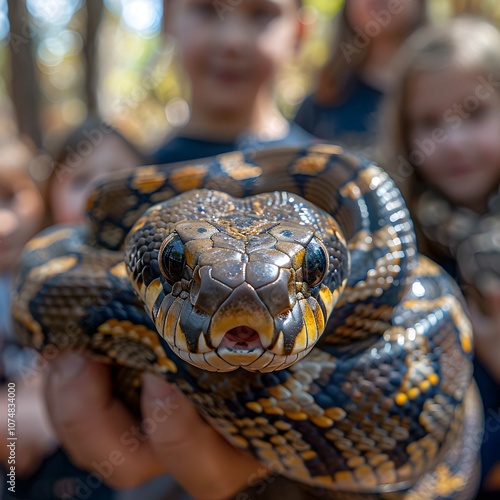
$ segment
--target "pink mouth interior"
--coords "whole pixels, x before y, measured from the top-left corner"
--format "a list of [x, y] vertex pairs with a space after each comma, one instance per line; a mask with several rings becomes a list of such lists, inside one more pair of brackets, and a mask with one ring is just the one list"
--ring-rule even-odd
[[233, 328], [226, 333], [221, 343], [221, 346], [229, 347], [238, 350], [250, 350], [263, 347], [261, 343], [260, 338], [257, 331], [247, 326], [239, 326], [234, 328]]

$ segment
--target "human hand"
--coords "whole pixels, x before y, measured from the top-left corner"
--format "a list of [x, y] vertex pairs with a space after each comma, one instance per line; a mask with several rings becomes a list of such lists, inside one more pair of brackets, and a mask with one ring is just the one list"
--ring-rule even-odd
[[[16, 447], [15, 466], [19, 477], [30, 477], [37, 470], [44, 458], [50, 454], [56, 449], [57, 441], [55, 433], [50, 423], [43, 395], [43, 376], [42, 372], [37, 372], [28, 379], [21, 378], [15, 381], [16, 386], [15, 399], [15, 414], [14, 418], [16, 426]], [[0, 406], [2, 414], [7, 416], [8, 401], [7, 387], [3, 386], [0, 393]], [[0, 453], [0, 460], [9, 471], [9, 447], [3, 446]], [[7, 437], [7, 424], [3, 427], [4, 443], [8, 443]]]
[[500, 383], [500, 366], [498, 362], [500, 358], [500, 286], [491, 286], [483, 294], [486, 299], [486, 304], [489, 314], [483, 313], [474, 300], [468, 300], [469, 307], [475, 342], [475, 352], [477, 357], [484, 365], [490, 375], [494, 378], [497, 383]]
[[128, 411], [122, 403], [113, 397], [109, 367], [97, 362], [91, 361], [75, 353], [59, 354], [51, 363], [46, 388], [46, 396], [50, 416], [62, 445], [74, 463], [81, 468], [97, 474], [110, 486], [119, 488], [134, 487], [158, 475], [171, 474], [182, 487], [195, 498], [201, 500], [218, 500], [230, 497], [248, 485], [249, 478], [258, 474], [261, 478], [264, 467], [252, 456], [231, 446], [199, 416], [187, 398], [165, 381], [152, 374], [145, 374], [141, 399], [142, 424]]

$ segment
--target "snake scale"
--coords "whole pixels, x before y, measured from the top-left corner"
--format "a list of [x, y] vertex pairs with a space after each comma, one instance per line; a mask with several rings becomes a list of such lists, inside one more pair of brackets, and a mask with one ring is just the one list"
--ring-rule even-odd
[[393, 498], [418, 499], [471, 498], [475, 487], [481, 431], [480, 407], [472, 380], [472, 332], [456, 285], [438, 266], [417, 254], [413, 227], [401, 195], [387, 174], [371, 161], [333, 145], [314, 144], [309, 147], [228, 153], [211, 159], [166, 166], [151, 166], [113, 175], [96, 187], [89, 199], [85, 227], [58, 226], [45, 231], [26, 245], [13, 301], [13, 315], [19, 340], [37, 349], [77, 349], [118, 367], [115, 384], [131, 405], [140, 388], [139, 371], [151, 370], [165, 376], [188, 396], [202, 416], [232, 444], [249, 451], [272, 470], [317, 492], [339, 498]]

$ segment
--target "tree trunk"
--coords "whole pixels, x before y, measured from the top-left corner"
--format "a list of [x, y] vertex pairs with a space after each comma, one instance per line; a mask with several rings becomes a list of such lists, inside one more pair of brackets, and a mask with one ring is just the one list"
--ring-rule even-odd
[[17, 120], [18, 128], [20, 133], [29, 137], [37, 148], [42, 148], [42, 136], [40, 122], [40, 94], [33, 53], [33, 31], [30, 25], [30, 19], [27, 10], [25, 0], [8, 0], [8, 14], [10, 25], [10, 39], [9, 48], [11, 75], [10, 82], [10, 92]]
[[103, 4], [102, 0], [87, 0], [86, 3], [87, 18], [85, 34], [84, 55], [86, 69], [85, 78], [85, 92], [88, 110], [91, 113], [98, 113], [98, 107], [97, 93], [98, 87], [98, 56], [97, 35], [103, 14]]

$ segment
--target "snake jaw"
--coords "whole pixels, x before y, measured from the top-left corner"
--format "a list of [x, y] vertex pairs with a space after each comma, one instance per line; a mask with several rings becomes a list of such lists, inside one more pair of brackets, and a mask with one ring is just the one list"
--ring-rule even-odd
[[243, 325], [230, 329], [224, 336], [221, 343], [216, 350], [217, 355], [223, 360], [233, 366], [245, 368], [253, 363], [261, 357], [266, 351], [262, 345], [259, 333], [252, 328]]
[[246, 283], [243, 283], [235, 289], [224, 303], [219, 308], [212, 318], [208, 332], [212, 345], [216, 348], [220, 346], [227, 333], [233, 329], [243, 326], [245, 326], [258, 332], [261, 344], [265, 350], [274, 340], [275, 332], [275, 328], [273, 319], [264, 303], [263, 303], [254, 289]]
[[237, 350], [249, 351], [255, 349], [263, 349], [259, 334], [257, 331], [252, 328], [245, 326], [238, 326], [228, 331], [224, 336], [219, 348], [224, 347], [228, 347]]

